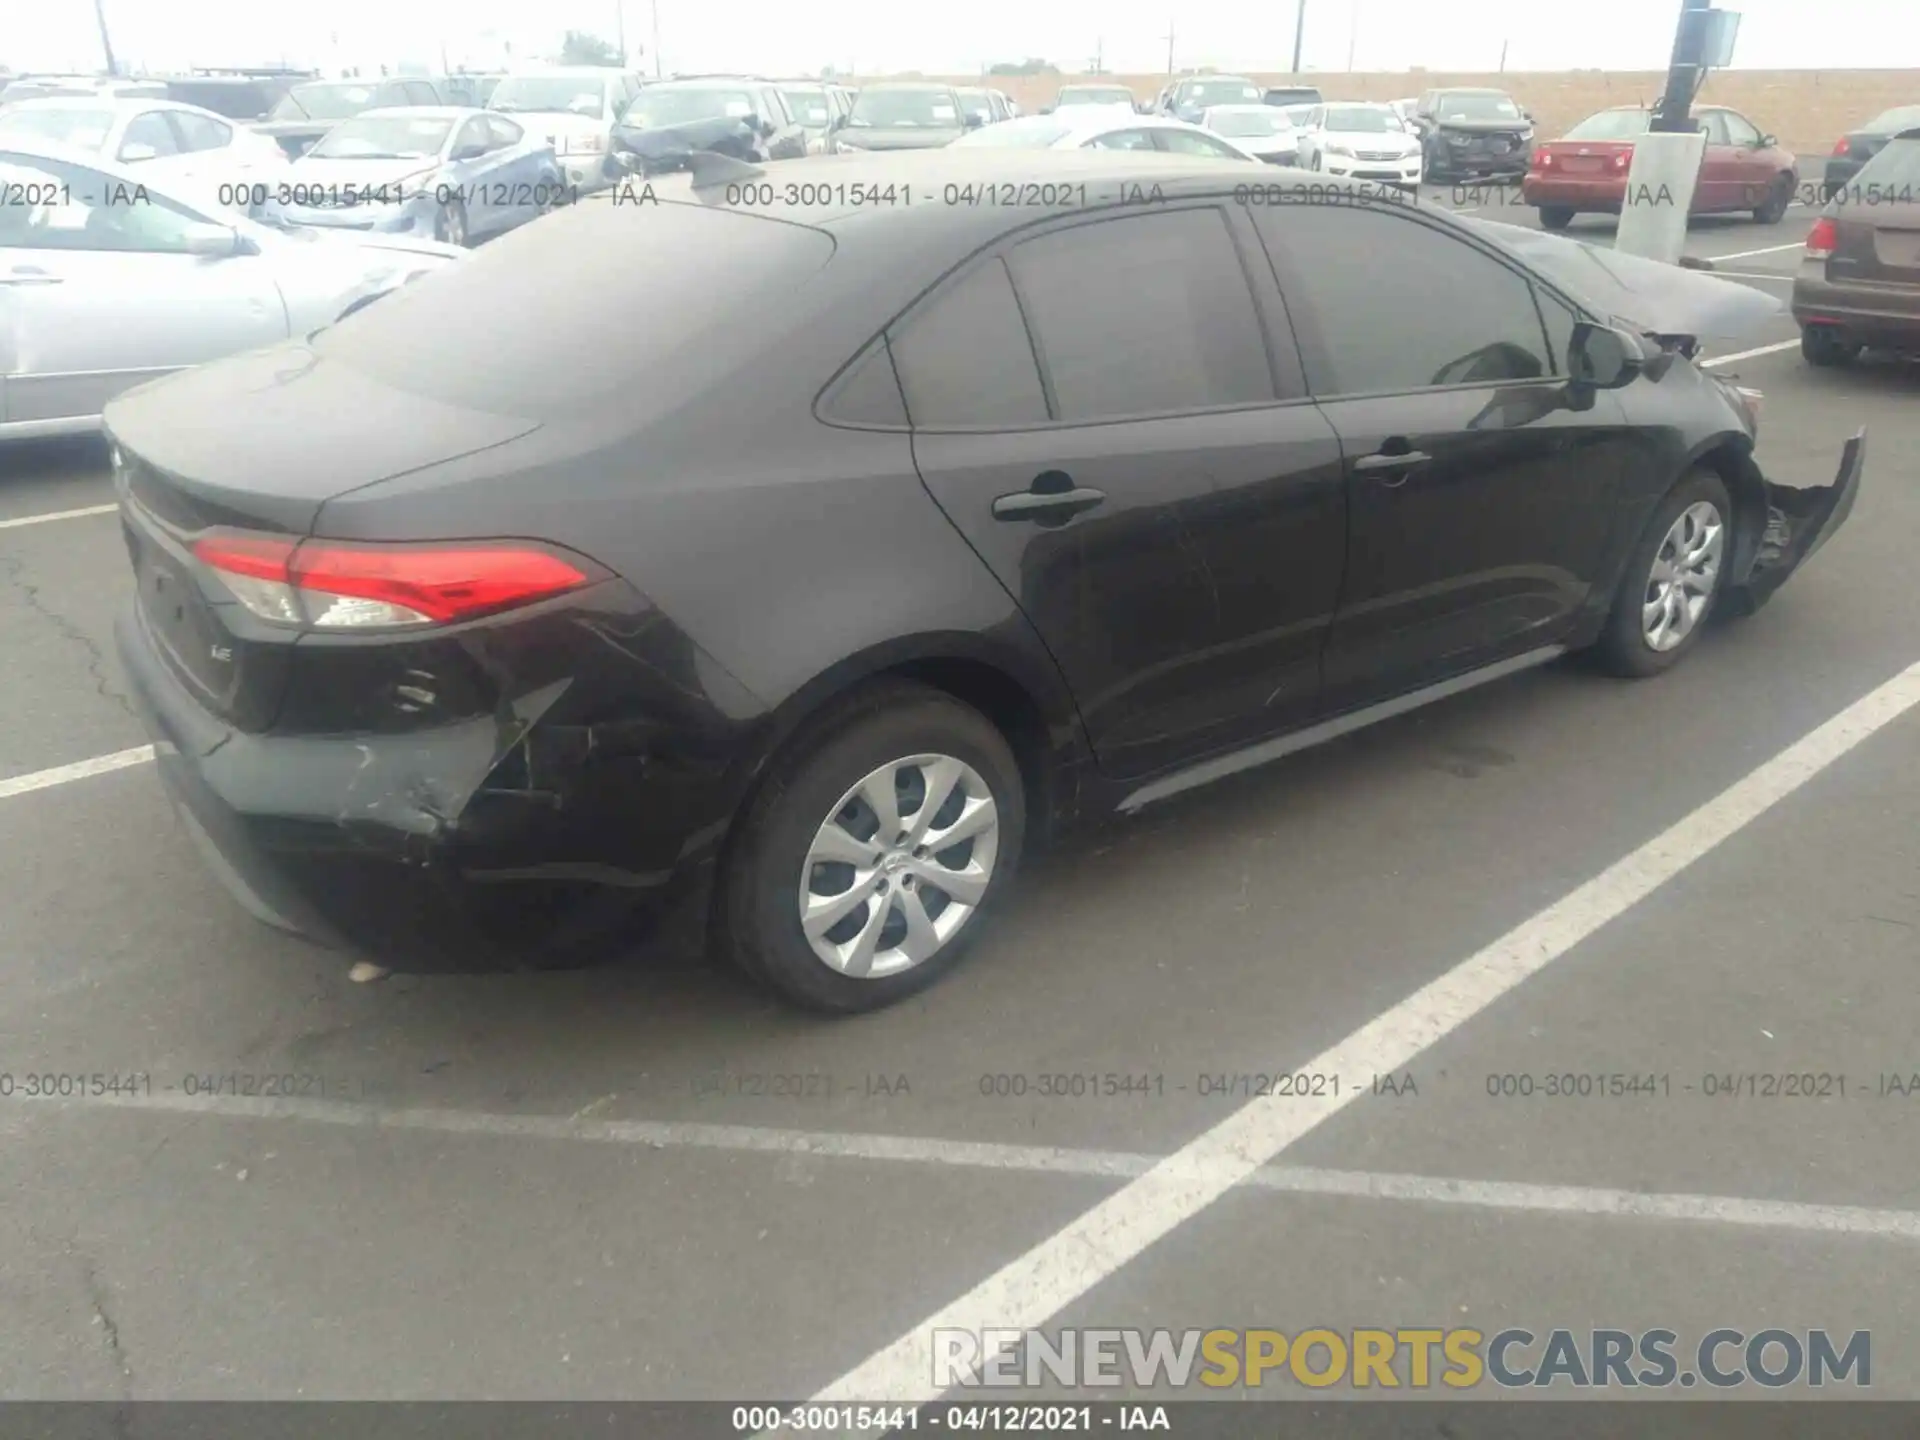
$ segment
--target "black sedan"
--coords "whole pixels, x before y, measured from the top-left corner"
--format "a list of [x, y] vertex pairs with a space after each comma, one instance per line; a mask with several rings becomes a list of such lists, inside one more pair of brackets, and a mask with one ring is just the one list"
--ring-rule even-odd
[[[608, 952], [668, 914], [703, 920], [714, 948], [801, 1005], [846, 1012], [894, 1002], [952, 966], [1032, 844], [1578, 649], [1628, 677], [1658, 674], [1691, 652], [1715, 608], [1750, 611], [1835, 530], [1854, 502], [1863, 443], [1850, 441], [1833, 485], [1789, 489], [1761, 473], [1751, 397], [1692, 364], [1675, 324], [1738, 286], [1662, 266], [1661, 317], [1633, 315], [1635, 266], [1557, 240], [1525, 253], [1489, 227], [1315, 182], [1316, 204], [1239, 204], [1272, 168], [1164, 155], [980, 152], [799, 160], [769, 186], [676, 177], [559, 211], [307, 338], [151, 383], [106, 413], [137, 594], [117, 638], [187, 835], [253, 913], [408, 970], [568, 964]], [[1047, 194], [1046, 206], [967, 204], [968, 186]], [[788, 207], [788, 180], [819, 182]]]
[[1920, 127], [1920, 103], [1888, 109], [1841, 138], [1825, 162], [1822, 178], [1823, 200], [1865, 198], [1840, 194], [1849, 188], [1863, 167], [1898, 134]]

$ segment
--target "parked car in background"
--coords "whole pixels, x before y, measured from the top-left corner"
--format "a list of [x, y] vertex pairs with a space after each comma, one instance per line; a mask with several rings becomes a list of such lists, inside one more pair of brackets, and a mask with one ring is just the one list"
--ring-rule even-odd
[[437, 77], [436, 83], [449, 104], [470, 108], [484, 108], [501, 80], [505, 78], [503, 73], [456, 72]]
[[310, 332], [462, 254], [450, 247], [406, 239], [284, 230], [201, 202], [143, 166], [131, 166], [52, 142], [12, 137], [0, 140], [0, 186], [32, 202], [0, 206], [0, 438], [83, 432], [95, 428], [107, 401], [126, 388], [167, 372]]
[[1854, 179], [1866, 164], [1897, 134], [1920, 127], [1920, 104], [1895, 107], [1882, 112], [1840, 139], [1825, 162], [1821, 183], [1824, 199], [1831, 199]]
[[1253, 161], [1262, 158], [1222, 135], [1171, 117], [1133, 114], [1102, 108], [1086, 108], [1018, 118], [976, 130], [953, 143], [953, 148], [1056, 150], [1088, 149], [1170, 153], [1237, 161]]
[[978, 125], [988, 125], [1012, 118], [1012, 114], [999, 92], [981, 87], [964, 87], [957, 91], [965, 114]]
[[1362, 102], [1340, 102], [1314, 107], [1297, 139], [1300, 166], [1336, 176], [1416, 188], [1422, 180], [1422, 152], [1420, 138], [1410, 131], [1388, 105]]
[[1418, 98], [1411, 122], [1423, 140], [1425, 177], [1436, 184], [1477, 177], [1519, 177], [1527, 172], [1533, 129], [1532, 116], [1504, 91], [1481, 88], [1432, 89]]
[[411, 107], [368, 111], [336, 126], [290, 167], [282, 184], [263, 198], [262, 215], [289, 225], [427, 237], [454, 246], [464, 246], [510, 230], [562, 204], [567, 195], [552, 146], [509, 116], [470, 107]]
[[1912, 127], [1885, 138], [1868, 161], [1825, 206], [1809, 234], [1791, 297], [1792, 314], [1801, 328], [1803, 357], [1814, 366], [1849, 364], [1865, 347], [1920, 353], [1920, 118]]
[[1301, 132], [1295, 128], [1283, 109], [1267, 105], [1236, 104], [1210, 107], [1201, 113], [1200, 127], [1231, 139], [1238, 147], [1269, 163], [1293, 166], [1300, 163]]
[[901, 82], [871, 85], [860, 90], [846, 121], [833, 137], [838, 150], [884, 150], [937, 148], [961, 137], [980, 123], [968, 115], [957, 92], [950, 86]]
[[1296, 130], [1303, 130], [1314, 112], [1318, 107], [1318, 102], [1293, 104], [1279, 108]]
[[89, 97], [103, 99], [142, 98], [167, 99], [167, 86], [160, 80], [135, 80], [85, 76], [33, 76], [15, 79], [0, 88], [0, 106], [31, 99]]
[[[1635, 142], [1650, 130], [1651, 111], [1638, 107], [1618, 107], [1590, 115], [1559, 138], [1537, 145], [1522, 184], [1522, 198], [1537, 209], [1542, 226], [1561, 231], [1580, 213], [1618, 214], [1623, 206]], [[1692, 115], [1707, 138], [1690, 210], [1693, 215], [1749, 211], [1760, 224], [1776, 224], [1784, 217], [1798, 187], [1797, 159], [1745, 117], [1723, 106], [1694, 107]]]
[[1129, 113], [1137, 113], [1139, 108], [1134, 94], [1127, 86], [1116, 84], [1069, 84], [1061, 86], [1052, 105], [1043, 107], [1039, 113], [1047, 114], [1066, 109], [1078, 109], [1094, 107], [1110, 109], [1123, 109]]
[[991, 92], [998, 96], [1005, 107], [1008, 118], [1018, 117], [1022, 112], [1020, 104], [1004, 91], [996, 89]]
[[[1684, 663], [1715, 612], [1757, 606], [1843, 524], [1858, 492], [1864, 447], [1848, 441], [1830, 486], [1775, 485], [1754, 460], [1757, 419], [1734, 386], [1590, 308], [1576, 292], [1436, 209], [1371, 199], [1336, 180], [1343, 203], [1250, 208], [1231, 198], [1256, 170], [1164, 156], [989, 154], [835, 159], [846, 199], [663, 202], [640, 224], [608, 202], [572, 207], [315, 335], [144, 386], [109, 408], [116, 491], [136, 582], [115, 628], [122, 668], [190, 844], [251, 913], [404, 970], [536, 967], [631, 951], [639, 929], [675, 910], [705, 919], [711, 949], [794, 1003], [836, 1013], [900, 1002], [957, 963], [1038, 843], [1580, 649], [1635, 678]], [[1151, 187], [1169, 203], [1084, 209], [859, 204], [897, 185]]]
[[832, 133], [851, 110], [851, 98], [840, 88], [826, 83], [809, 81], [779, 81], [779, 89], [790, 113], [806, 133], [806, 147], [809, 154], [829, 153], [833, 150]]
[[309, 73], [297, 72], [281, 74], [233, 73], [219, 72], [167, 77], [164, 82], [167, 98], [211, 111], [228, 120], [251, 124], [264, 121], [292, 85], [313, 78]]
[[612, 129], [610, 153], [624, 168], [648, 175], [682, 168], [691, 154], [712, 151], [748, 163], [802, 158], [810, 149], [809, 131], [790, 112], [781, 87], [773, 81], [744, 77], [708, 77], [659, 82], [644, 86]]
[[274, 106], [266, 120], [253, 128], [275, 139], [289, 158], [297, 158], [313, 145], [335, 125], [369, 110], [445, 104], [444, 98], [432, 83], [422, 78], [387, 78], [372, 80], [314, 81], [293, 85]]
[[0, 110], [0, 143], [41, 139], [134, 166], [139, 174], [214, 205], [248, 207], [238, 192], [280, 180], [289, 170], [288, 160], [272, 140], [200, 107], [147, 98], [132, 99], [91, 96], [23, 101]]
[[556, 67], [516, 72], [499, 81], [487, 103], [487, 108], [513, 116], [552, 147], [560, 159], [567, 184], [582, 194], [602, 188], [613, 178], [607, 162], [613, 126], [648, 82], [637, 72], [603, 67]]
[[1268, 87], [1263, 90], [1260, 99], [1262, 104], [1282, 108], [1317, 105], [1324, 102], [1322, 92], [1315, 86], [1296, 85]]
[[1415, 121], [1418, 105], [1417, 96], [1388, 102], [1391, 109], [1411, 131], [1416, 131]]
[[1212, 74], [1181, 79], [1164, 90], [1159, 112], [1194, 124], [1206, 109], [1217, 105], [1262, 103], [1263, 91], [1249, 79], [1232, 75]]

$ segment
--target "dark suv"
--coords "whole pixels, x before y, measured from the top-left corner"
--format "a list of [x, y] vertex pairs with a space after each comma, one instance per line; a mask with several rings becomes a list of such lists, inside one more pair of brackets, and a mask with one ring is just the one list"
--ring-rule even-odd
[[777, 82], [753, 77], [704, 76], [653, 83], [640, 90], [612, 129], [611, 148], [614, 159], [633, 172], [656, 173], [683, 168], [693, 153], [710, 152], [748, 163], [799, 158], [808, 152], [808, 132], [790, 108]]
[[1533, 130], [1532, 116], [1502, 90], [1476, 89], [1436, 89], [1422, 94], [1414, 108], [1413, 123], [1423, 142], [1425, 179], [1440, 183], [1472, 177], [1523, 177], [1529, 168]]

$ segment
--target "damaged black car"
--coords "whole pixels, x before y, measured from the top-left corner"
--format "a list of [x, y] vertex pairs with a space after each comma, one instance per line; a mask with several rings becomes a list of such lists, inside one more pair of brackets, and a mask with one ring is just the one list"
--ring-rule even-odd
[[800, 158], [808, 153], [808, 136], [779, 87], [772, 82], [745, 77], [704, 77], [655, 83], [642, 89], [612, 129], [609, 156], [612, 170], [644, 176], [684, 169], [689, 156], [703, 153], [718, 154], [740, 162], [757, 163]]
[[[1697, 647], [1715, 610], [1753, 610], [1845, 521], [1862, 475], [1864, 440], [1849, 442], [1829, 483], [1791, 486], [1760, 468], [1758, 396], [1694, 363], [1703, 336], [1748, 322], [1726, 281], [1547, 244], [1322, 180], [1287, 204], [1269, 168], [1162, 155], [980, 152], [807, 158], [779, 172], [812, 185], [802, 205], [708, 165], [646, 206], [583, 202], [306, 338], [151, 383], [108, 407], [118, 497], [137, 589], [117, 639], [187, 838], [252, 913], [402, 971], [552, 966], [618, 953], [673, 918], [692, 919], [710, 948], [799, 1005], [837, 1013], [891, 1004], [945, 973], [977, 937], [1034, 845], [1576, 650], [1624, 676], [1658, 675]], [[870, 203], [987, 185], [1049, 189], [1048, 206]]]

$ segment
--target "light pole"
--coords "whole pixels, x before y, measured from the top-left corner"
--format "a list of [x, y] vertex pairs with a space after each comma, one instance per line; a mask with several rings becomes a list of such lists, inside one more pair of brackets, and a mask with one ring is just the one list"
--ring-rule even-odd
[[658, 0], [651, 0], [651, 30], [655, 77], [660, 78], [662, 74], [659, 33], [659, 9]]
[[1296, 11], [1296, 26], [1291, 73], [1297, 76], [1300, 72], [1304, 32], [1304, 21], [1306, 10], [1306, 0], [1297, 0]]
[[620, 56], [620, 62], [623, 67], [627, 63], [628, 55], [625, 22], [625, 9], [624, 0], [615, 0], [617, 35], [617, 43]]
[[1357, 38], [1362, 8], [1362, 0], [1354, 0], [1350, 26], [1350, 38], [1346, 69], [1348, 73], [1352, 73], [1355, 67], [1355, 58], [1357, 47]]
[[104, 0], [94, 0], [95, 13], [108, 74], [117, 77], [118, 68], [110, 40], [104, 6]]
[[1674, 44], [1665, 93], [1651, 125], [1652, 130], [1665, 133], [1685, 133], [1693, 129], [1690, 108], [1702, 72], [1711, 0], [1683, 0]]

